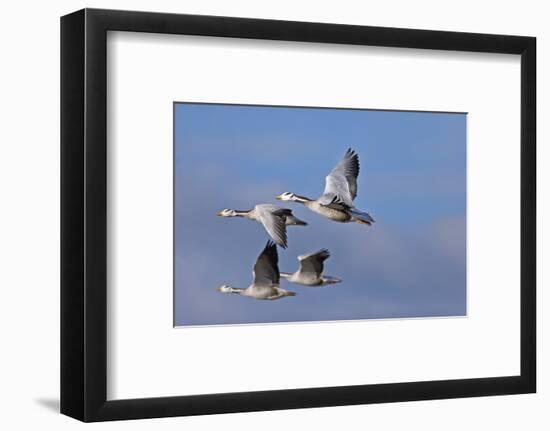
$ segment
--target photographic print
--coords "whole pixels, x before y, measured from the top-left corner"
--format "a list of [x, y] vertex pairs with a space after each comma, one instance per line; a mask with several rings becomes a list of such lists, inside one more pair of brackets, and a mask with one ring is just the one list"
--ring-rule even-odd
[[174, 108], [174, 326], [191, 326], [465, 316], [467, 312], [466, 259], [466, 113], [191, 103], [177, 102]]

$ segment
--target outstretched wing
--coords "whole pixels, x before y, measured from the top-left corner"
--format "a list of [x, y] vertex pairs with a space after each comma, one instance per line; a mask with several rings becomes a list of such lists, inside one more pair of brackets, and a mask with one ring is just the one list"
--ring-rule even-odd
[[358, 154], [350, 148], [346, 152], [342, 159], [329, 174], [326, 178], [325, 189], [323, 194], [319, 200], [321, 204], [329, 206], [330, 205], [336, 206], [353, 207], [353, 201], [357, 194], [357, 178], [360, 170]]
[[302, 273], [309, 273], [314, 274], [318, 277], [322, 274], [324, 267], [324, 261], [330, 257], [330, 252], [326, 249], [319, 250], [320, 251], [306, 255], [300, 256], [298, 258], [300, 262], [300, 267], [299, 271]]
[[268, 241], [265, 247], [258, 257], [253, 270], [253, 283], [256, 287], [261, 286], [269, 286], [278, 285], [280, 280], [280, 275], [278, 267], [278, 259], [277, 246], [272, 241]]
[[290, 210], [267, 204], [259, 204], [261, 205], [256, 205], [255, 210], [260, 221], [270, 236], [277, 244], [284, 248], [287, 248], [286, 216], [290, 211]]

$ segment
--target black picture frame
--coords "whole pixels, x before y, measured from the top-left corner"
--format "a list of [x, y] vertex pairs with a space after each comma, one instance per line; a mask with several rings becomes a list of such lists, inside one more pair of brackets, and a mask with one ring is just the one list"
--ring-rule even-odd
[[[98, 421], [330, 406], [529, 393], [536, 392], [536, 38], [527, 37], [342, 25], [254, 19], [89, 9], [84, 9], [61, 18], [61, 413], [83, 421]], [[107, 31], [120, 31], [194, 35], [291, 41], [514, 54], [521, 56], [521, 375], [485, 378], [312, 388], [117, 400], [107, 401], [107, 150], [107, 92]]]

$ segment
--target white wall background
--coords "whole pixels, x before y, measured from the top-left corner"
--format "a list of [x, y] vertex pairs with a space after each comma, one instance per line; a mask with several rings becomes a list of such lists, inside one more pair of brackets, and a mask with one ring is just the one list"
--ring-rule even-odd
[[0, 131], [0, 290], [0, 320], [2, 347], [0, 358], [0, 423], [4, 429], [25, 429], [33, 427], [60, 429], [78, 428], [84, 425], [58, 414], [59, 348], [59, 16], [86, 6], [124, 9], [237, 16], [492, 33], [532, 35], [538, 38], [539, 237], [539, 320], [539, 393], [530, 395], [375, 405], [123, 422], [91, 425], [97, 429], [112, 427], [131, 429], [216, 429], [263, 430], [310, 428], [329, 430], [343, 426], [347, 429], [409, 429], [414, 430], [515, 429], [545, 430], [550, 426], [550, 373], [545, 365], [550, 359], [548, 330], [550, 326], [550, 317], [545, 311], [550, 299], [546, 289], [550, 281], [550, 271], [543, 266], [549, 259], [550, 231], [541, 221], [550, 217], [550, 174], [542, 169], [550, 167], [550, 151], [542, 146], [548, 136], [548, 127], [542, 120], [549, 117], [544, 103], [550, 101], [550, 90], [544, 76], [548, 75], [550, 28], [544, 2], [529, 0], [511, 2], [462, 0], [453, 4], [431, 0], [339, 2], [284, 0], [265, 2], [249, 0], [191, 0], [176, 3], [166, 0], [70, 1], [55, 0], [50, 2], [11, 1], [3, 6], [1, 33], [0, 104], [2, 111]]

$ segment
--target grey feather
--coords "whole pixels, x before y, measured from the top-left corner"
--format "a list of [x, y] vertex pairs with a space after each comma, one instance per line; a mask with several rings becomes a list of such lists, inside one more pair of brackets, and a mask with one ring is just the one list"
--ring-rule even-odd
[[255, 205], [255, 212], [258, 218], [272, 239], [279, 245], [285, 249], [287, 246], [286, 220], [285, 215], [289, 210], [274, 205], [264, 204]]
[[330, 253], [326, 248], [317, 252], [306, 255], [300, 256], [299, 255], [300, 267], [299, 271], [302, 273], [309, 273], [314, 274], [318, 277], [322, 274], [324, 267], [324, 261], [330, 257]]
[[326, 178], [324, 194], [319, 198], [319, 202], [323, 205], [338, 208], [353, 207], [353, 201], [357, 194], [357, 178], [360, 170], [358, 155], [353, 150], [348, 149], [342, 159], [333, 169]]
[[278, 266], [278, 254], [276, 245], [272, 241], [268, 241], [265, 247], [258, 257], [253, 270], [254, 279], [252, 284], [256, 287], [270, 287], [274, 285], [279, 285], [280, 277]]

